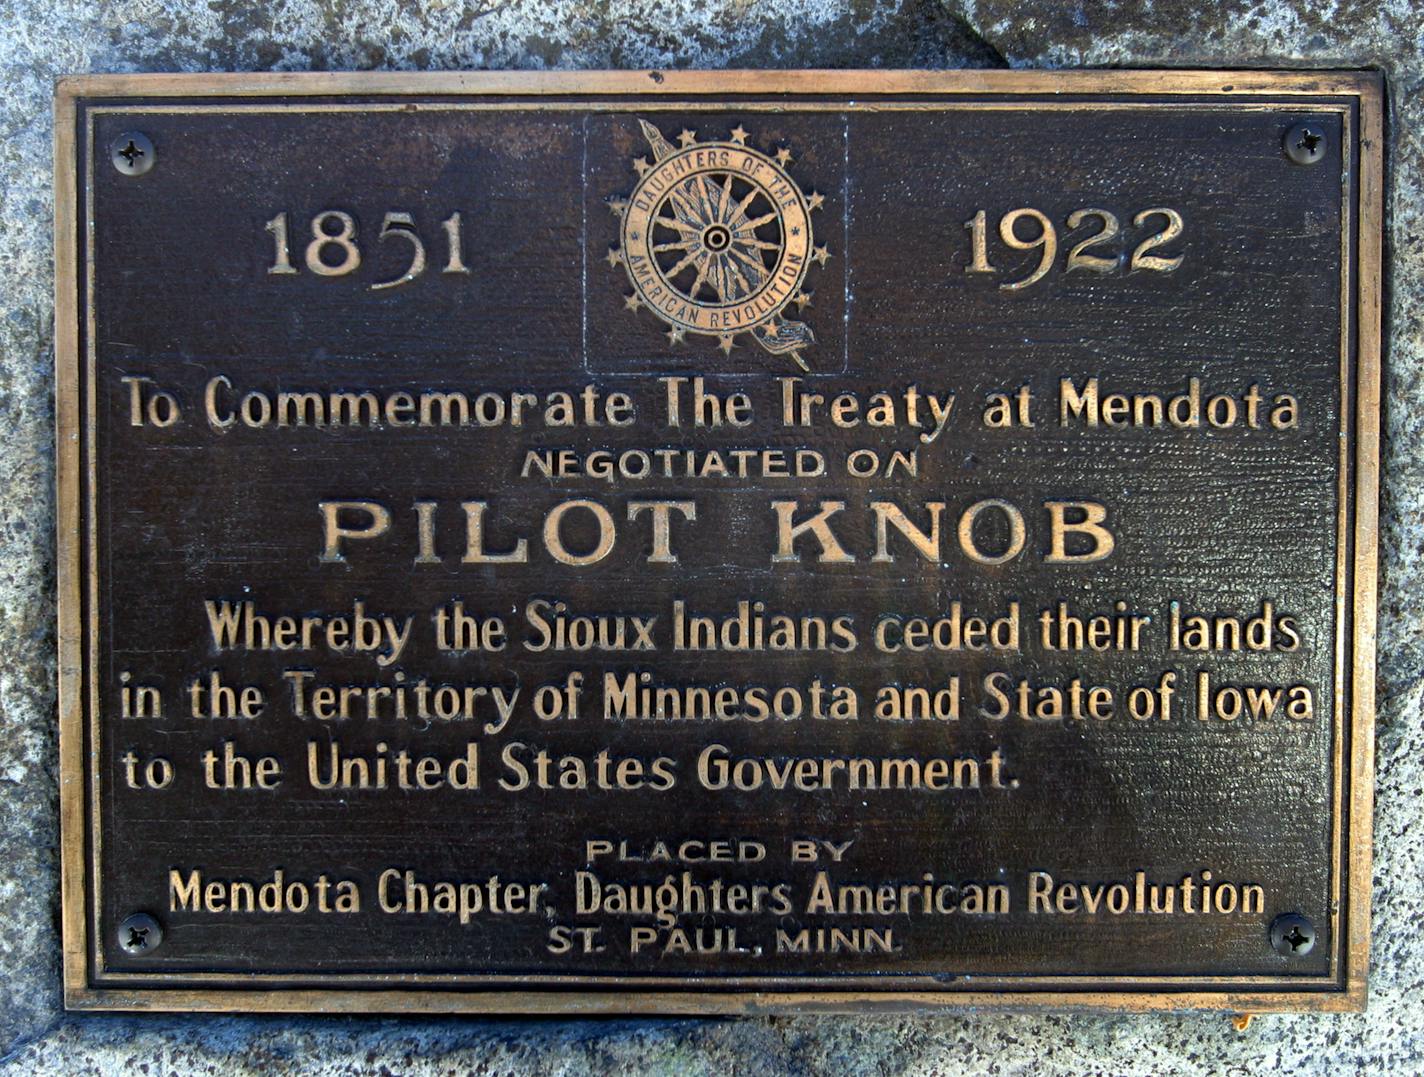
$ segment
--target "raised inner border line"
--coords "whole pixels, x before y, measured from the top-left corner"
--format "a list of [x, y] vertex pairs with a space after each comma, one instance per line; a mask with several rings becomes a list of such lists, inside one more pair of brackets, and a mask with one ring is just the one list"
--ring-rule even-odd
[[[487, 73], [432, 75], [88, 76], [60, 81], [56, 99], [56, 210], [61, 708], [66, 1003], [76, 1008], [497, 1012], [735, 1012], [1001, 1004], [1104, 1008], [1350, 1009], [1363, 1005], [1363, 938], [1368, 932], [1370, 791], [1356, 788], [1372, 757], [1373, 693], [1360, 690], [1373, 671], [1376, 503], [1378, 479], [1379, 257], [1381, 83], [1374, 76], [1331, 73], [1191, 72], [843, 72]], [[93, 264], [93, 116], [112, 113], [152, 113], [493, 110], [516, 111], [735, 110], [754, 111], [1173, 109], [1186, 108], [1341, 113], [1343, 126], [1340, 499], [1338, 521], [1333, 767], [1332, 887], [1338, 905], [1344, 878], [1349, 880], [1348, 906], [1334, 933], [1329, 977], [1135, 977], [1078, 975], [963, 978], [973, 989], [942, 985], [922, 975], [705, 977], [356, 974], [277, 976], [213, 973], [105, 974], [83, 913], [83, 848], [73, 840], [83, 821], [84, 755], [93, 787], [92, 899], [98, 920], [98, 682], [90, 677], [91, 741], [76, 745], [75, 722], [83, 723], [78, 644], [87, 635], [91, 672], [97, 661], [97, 623], [80, 626], [77, 527], [87, 514], [89, 611], [97, 620], [96, 446], [86, 438], [89, 511], [81, 514], [76, 483], [79, 433], [95, 428]], [[209, 98], [185, 105], [119, 105], [110, 100], [85, 107], [86, 424], [77, 417], [76, 220], [79, 110], [86, 99], [131, 95]], [[489, 93], [634, 95], [628, 100], [384, 103], [258, 103], [215, 100], [236, 95], [305, 97], [362, 93], [390, 96]], [[601, 992], [379, 991], [405, 983], [498, 986], [606, 984]], [[1033, 94], [1232, 95], [1231, 101], [1032, 100]], [[837, 101], [750, 101], [725, 94], [763, 92], [832, 94], [854, 84], [862, 98]], [[1344, 678], [1347, 624], [1355, 628], [1350, 753], [1345, 749]], [[1350, 345], [1358, 332], [1358, 436], [1351, 439]], [[1241, 101], [1241, 94], [1349, 97], [1347, 102]], [[280, 993], [185, 988], [192, 983], [285, 985]], [[942, 101], [865, 101], [884, 92], [941, 96]], [[321, 983], [370, 984], [371, 990], [302, 990]], [[633, 997], [608, 994], [607, 986], [663, 988]], [[1356, 170], [1351, 120], [1360, 107], [1361, 149]], [[1012, 94], [1025, 100], [969, 101], [964, 94]], [[668, 94], [719, 93], [720, 100], [666, 100]], [[1349, 494], [1351, 441], [1356, 441], [1355, 500]], [[1340, 855], [1346, 818], [1350, 823], [1349, 870]], [[1355, 524], [1354, 574], [1348, 574], [1350, 516]], [[1352, 772], [1350, 811], [1343, 811], [1344, 770]], [[762, 987], [753, 995], [729, 995], [720, 989], [745, 985]], [[90, 972], [125, 988], [113, 992], [94, 985]], [[839, 989], [863, 983], [882, 990], [847, 994]], [[173, 986], [137, 994], [131, 989], [156, 982]], [[1352, 319], [1351, 295], [1358, 295], [1358, 323]]]

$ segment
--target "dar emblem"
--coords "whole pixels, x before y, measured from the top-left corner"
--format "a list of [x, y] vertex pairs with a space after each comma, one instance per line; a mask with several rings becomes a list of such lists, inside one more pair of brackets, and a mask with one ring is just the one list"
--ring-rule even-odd
[[827, 246], [814, 246], [811, 213], [821, 207], [823, 195], [803, 192], [785, 170], [792, 157], [785, 147], [768, 156], [747, 144], [748, 132], [739, 126], [730, 133], [730, 141], [699, 144], [693, 131], [683, 130], [676, 148], [651, 123], [638, 121], [652, 149], [653, 162], [641, 157], [634, 163], [640, 179], [627, 199], [610, 200], [610, 206], [621, 218], [621, 246], [608, 252], [610, 266], [624, 265], [634, 290], [624, 301], [630, 312], [645, 307], [669, 327], [666, 334], [673, 346], [690, 334], [716, 337], [723, 352], [730, 353], [739, 335], [747, 334], [772, 355], [788, 355], [805, 370], [800, 351], [815, 341], [810, 326], [781, 316], [790, 303], [804, 309], [812, 297], [803, 287], [812, 260], [823, 266], [830, 256]]

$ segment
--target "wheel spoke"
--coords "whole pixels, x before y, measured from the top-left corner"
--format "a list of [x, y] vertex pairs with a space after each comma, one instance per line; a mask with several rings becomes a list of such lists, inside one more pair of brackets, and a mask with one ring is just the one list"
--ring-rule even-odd
[[782, 250], [782, 244], [762, 240], [754, 237], [744, 238], [737, 236], [734, 242], [736, 246], [764, 250]]
[[688, 293], [689, 298], [696, 302], [699, 290], [707, 279], [708, 272], [712, 265], [713, 260], [710, 256], [700, 259], [697, 275]]
[[731, 262], [725, 255], [719, 255], [717, 261], [718, 273], [722, 283], [721, 296], [723, 300], [737, 300], [747, 293], [738, 283], [737, 279], [733, 275]]
[[749, 230], [753, 230], [779, 218], [775, 210], [756, 219], [749, 221], [742, 225], [737, 229], [738, 233]]
[[727, 210], [730, 203], [734, 177], [729, 172], [720, 190], [720, 195], [717, 210], [717, 219], [723, 223], [727, 223]]
[[706, 211], [706, 219], [709, 224], [716, 223], [720, 220], [720, 207], [722, 195], [722, 189], [716, 184], [714, 180], [706, 176], [701, 176], [698, 185]]
[[732, 250], [728, 253], [734, 255], [746, 268], [748, 277], [753, 291], [761, 287], [770, 275], [764, 262], [759, 257], [737, 250]]
[[676, 218], [658, 217], [654, 218], [655, 226], [660, 226], [675, 230], [687, 235], [698, 235], [703, 230], [699, 227]]
[[694, 253], [690, 253], [669, 270], [663, 272], [663, 276], [670, 282], [682, 271], [695, 261], [698, 256]]
[[700, 231], [707, 223], [697, 209], [689, 200], [687, 192], [681, 187], [675, 187], [668, 192], [668, 203], [673, 209], [678, 219], [690, 226], [696, 231]]
[[657, 244], [652, 247], [653, 252], [664, 252], [674, 250], [688, 250], [692, 246], [692, 242], [680, 241], [666, 242], [668, 243]]
[[680, 188], [684, 195], [689, 201], [698, 219], [705, 225], [711, 223], [713, 219], [705, 181], [700, 177], [684, 181]]
[[737, 230], [745, 226], [738, 222], [744, 221], [746, 211], [751, 204], [761, 193], [760, 188], [755, 187], [747, 194], [728, 218], [727, 223]]
[[747, 284], [746, 293], [749, 294], [757, 289], [761, 282], [761, 278], [765, 271], [765, 267], [756, 262], [750, 262], [749, 257], [729, 248], [728, 255], [734, 255], [748, 263], [748, 268], [743, 268], [734, 257], [727, 257], [727, 263], [730, 269], [738, 275]]

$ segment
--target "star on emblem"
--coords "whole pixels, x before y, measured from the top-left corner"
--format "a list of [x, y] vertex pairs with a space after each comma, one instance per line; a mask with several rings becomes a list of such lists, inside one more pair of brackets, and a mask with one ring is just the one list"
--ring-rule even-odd
[[784, 167], [790, 164], [792, 157], [789, 151], [784, 146], [778, 150], [774, 156], [777, 162]]
[[821, 266], [825, 265], [830, 256], [829, 250], [827, 246], [822, 246], [818, 247], [814, 247], [811, 256], [812, 260], [817, 261]]
[[749, 133], [740, 125], [730, 131], [730, 136], [733, 142], [739, 145], [745, 145]]
[[673, 345], [684, 342], [685, 338], [685, 330], [678, 327], [673, 327], [668, 330], [666, 334], [670, 344]]
[[804, 309], [806, 306], [811, 305], [811, 301], [814, 294], [813, 292], [800, 291], [791, 301], [797, 305], [798, 309]]
[[645, 175], [652, 167], [646, 158], [641, 157], [634, 160], [634, 167], [640, 176]]
[[618, 199], [610, 199], [607, 203], [608, 207], [613, 214], [621, 217], [626, 209], [627, 205], [626, 200]]
[[636, 293], [624, 297], [625, 308], [630, 311], [636, 311], [641, 307], [641, 302]]
[[723, 353], [729, 355], [735, 346], [735, 337], [732, 335], [722, 335], [719, 340], [719, 347]]
[[621, 264], [623, 260], [623, 254], [616, 248], [610, 248], [606, 257], [606, 259], [611, 267], [615, 267]]
[[824, 196], [817, 192], [813, 191], [807, 198], [808, 208], [813, 211], [820, 209], [824, 201]]
[[679, 136], [679, 142], [682, 147], [686, 147], [696, 143], [696, 134], [692, 131], [688, 129], [684, 129]]

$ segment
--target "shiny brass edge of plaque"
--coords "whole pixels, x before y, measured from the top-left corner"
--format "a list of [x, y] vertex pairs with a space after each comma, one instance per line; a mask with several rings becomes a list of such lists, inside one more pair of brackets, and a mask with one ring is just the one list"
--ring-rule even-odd
[[[1161, 71], [985, 72], [901, 71], [474, 73], [427, 74], [105, 75], [67, 77], [56, 83], [55, 163], [57, 558], [62, 902], [65, 1004], [75, 1010], [625, 1014], [650, 1012], [721, 1014], [883, 1012], [948, 1008], [1289, 1011], [1363, 1010], [1367, 992], [1373, 790], [1376, 596], [1377, 586], [1384, 171], [1383, 80], [1373, 72]], [[85, 685], [85, 582], [90, 585], [88, 617], [95, 617], [94, 532], [85, 535], [83, 460], [94, 462], [92, 377], [82, 373], [80, 305], [91, 319], [84, 341], [92, 347], [93, 303], [79, 299], [90, 244], [79, 229], [79, 164], [93, 157], [92, 137], [81, 148], [77, 126], [82, 104], [103, 97], [105, 110], [124, 112], [123, 98], [206, 98], [213, 104], [259, 97], [566, 95], [643, 97], [732, 94], [788, 94], [778, 106], [795, 110], [798, 94], [1023, 95], [1043, 94], [1197, 96], [1342, 98], [1358, 105], [1357, 169], [1351, 169], [1353, 201], [1342, 221], [1342, 243], [1348, 256], [1354, 223], [1354, 256], [1343, 259], [1342, 320], [1354, 319], [1354, 405], [1340, 417], [1354, 428], [1341, 450], [1354, 456], [1341, 469], [1340, 530], [1353, 518], [1353, 532], [1337, 549], [1348, 576], [1339, 652], [1350, 689], [1350, 711], [1335, 721], [1337, 794], [1335, 841], [1345, 848], [1344, 922], [1335, 934], [1343, 961], [1331, 979], [1276, 978], [1071, 976], [1002, 978], [1020, 986], [988, 991], [840, 990], [813, 976], [748, 976], [759, 985], [787, 980], [786, 989], [736, 991], [733, 979], [698, 984], [695, 977], [490, 977], [509, 984], [551, 981], [549, 989], [417, 989], [442, 977], [424, 974], [359, 976], [202, 974], [94, 974], [97, 951], [89, 937], [88, 898], [89, 789], [99, 765], [91, 743], [86, 767]], [[410, 981], [410, 989], [311, 987], [345, 979], [377, 984]], [[1348, 392], [1351, 332], [1342, 327], [1342, 390]], [[585, 989], [589, 979], [607, 981], [608, 989]], [[716, 100], [669, 107], [719, 107]], [[505, 107], [538, 108], [537, 99]], [[1201, 981], [1223, 987], [1192, 990]]]

